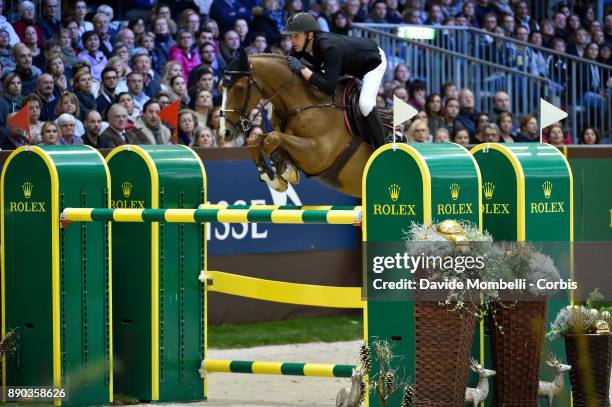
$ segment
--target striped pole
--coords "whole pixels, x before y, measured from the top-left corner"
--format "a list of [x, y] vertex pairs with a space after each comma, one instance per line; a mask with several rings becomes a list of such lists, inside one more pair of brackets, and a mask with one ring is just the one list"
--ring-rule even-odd
[[218, 360], [211, 359], [204, 359], [202, 362], [200, 372], [203, 378], [206, 373], [218, 372], [223, 373], [269, 374], [274, 375], [288, 375], [301, 376], [324, 377], [343, 377], [350, 378], [353, 370], [356, 366], [348, 365], [322, 364], [308, 363], [277, 362], [261, 361]]
[[266, 223], [289, 224], [359, 224], [361, 220], [361, 206], [339, 208], [333, 207], [309, 207], [237, 206], [201, 205], [199, 209], [121, 209], [99, 208], [66, 208], [62, 213], [62, 221], [86, 222], [101, 221], [126, 222], [157, 222], [180, 223], [210, 222], [229, 223]]

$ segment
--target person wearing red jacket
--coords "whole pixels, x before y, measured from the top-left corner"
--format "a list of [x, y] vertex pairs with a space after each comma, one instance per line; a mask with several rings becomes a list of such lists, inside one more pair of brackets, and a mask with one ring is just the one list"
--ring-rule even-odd
[[19, 12], [20, 19], [13, 23], [14, 29], [21, 41], [25, 43], [25, 31], [28, 26], [33, 26], [37, 32], [38, 40], [38, 46], [42, 48], [43, 44], [43, 37], [42, 32], [39, 26], [35, 22], [35, 4], [28, 0], [25, 0], [20, 3], [18, 8]]

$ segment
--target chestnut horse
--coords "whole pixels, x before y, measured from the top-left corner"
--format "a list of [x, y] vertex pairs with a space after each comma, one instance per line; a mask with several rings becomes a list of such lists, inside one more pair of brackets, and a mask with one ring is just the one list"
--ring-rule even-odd
[[[232, 60], [226, 69], [221, 85], [223, 95], [220, 137], [228, 137], [241, 131], [247, 134], [252, 125], [249, 115], [254, 108], [263, 110], [269, 102], [273, 105], [273, 132], [259, 136], [252, 136], [247, 139], [247, 145], [260, 174], [260, 178], [277, 191], [287, 190], [287, 182], [296, 183], [299, 179], [293, 163], [305, 174], [340, 192], [361, 198], [362, 188], [362, 174], [369, 157], [374, 152], [370, 145], [353, 136], [345, 124], [342, 107], [335, 104], [329, 96], [315, 89], [289, 70], [285, 56], [270, 54], [257, 54], [248, 56], [242, 52], [239, 57]], [[267, 163], [262, 152], [274, 162], [275, 172]]]

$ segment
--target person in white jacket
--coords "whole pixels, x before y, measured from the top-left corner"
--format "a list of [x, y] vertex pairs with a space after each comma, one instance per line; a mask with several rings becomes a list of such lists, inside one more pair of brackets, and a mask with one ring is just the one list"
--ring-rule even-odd
[[11, 47], [15, 45], [20, 42], [20, 40], [13, 27], [2, 14], [4, 10], [4, 0], [0, 0], [0, 29], [6, 30], [9, 34], [10, 38], [10, 43]]

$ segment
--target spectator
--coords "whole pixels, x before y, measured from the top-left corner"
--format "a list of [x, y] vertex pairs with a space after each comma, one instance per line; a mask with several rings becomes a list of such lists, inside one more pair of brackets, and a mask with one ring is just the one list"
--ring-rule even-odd
[[[196, 74], [200, 69], [205, 68], [211, 69], [214, 77], [219, 78], [222, 74], [222, 72], [225, 67], [221, 65], [219, 60], [216, 55], [213, 43], [207, 42], [200, 46], [200, 52], [201, 66], [193, 70], [189, 76], [188, 81], [189, 86], [194, 83], [194, 78]], [[289, 45], [291, 50], [291, 43], [289, 39]]]
[[449, 98], [446, 102], [443, 118], [444, 118], [444, 125], [451, 133], [457, 124], [456, 120], [459, 115], [460, 109], [460, 105], [458, 100], [453, 98]]
[[74, 17], [78, 27], [78, 31], [80, 35], [84, 34], [85, 32], [94, 30], [93, 24], [89, 21], [85, 20], [87, 13], [87, 6], [85, 0], [79, 0], [74, 3]]
[[135, 72], [141, 73], [143, 77], [144, 91], [147, 95], [156, 95], [161, 89], [161, 78], [152, 68], [152, 64], [151, 59], [145, 49], [137, 49], [132, 58], [132, 64]]
[[206, 89], [201, 89], [196, 92], [194, 99], [194, 112], [200, 125], [204, 125], [207, 121], [210, 113], [213, 107], [213, 100], [211, 92]]
[[606, 42], [611, 43], [612, 43], [612, 12], [608, 12], [605, 16], [604, 23], [604, 30]]
[[485, 125], [483, 132], [483, 141], [489, 143], [499, 143], [501, 139], [500, 136], [500, 130], [496, 123], [489, 123]]
[[220, 46], [221, 50], [221, 56], [223, 60], [223, 64], [226, 65], [228, 61], [235, 57], [239, 56], [240, 45], [240, 41], [238, 35], [235, 31], [231, 30], [224, 34], [223, 38], [224, 38], [223, 42]]
[[[593, 109], [592, 113], [598, 114], [606, 110], [606, 106], [608, 102], [606, 99], [608, 94], [606, 80], [602, 69], [594, 65], [590, 65], [580, 70], [577, 79], [578, 91], [583, 94], [582, 104], [588, 109]], [[587, 45], [585, 55], [586, 59], [596, 62], [599, 52], [599, 46], [593, 42]]]
[[510, 99], [509, 94], [503, 91], [499, 91], [495, 93], [493, 101], [493, 113], [492, 115], [494, 121], [498, 115], [503, 112], [510, 112]]
[[400, 63], [395, 67], [394, 72], [393, 79], [398, 81], [403, 87], [409, 88], [410, 86], [411, 73], [409, 68], [405, 63]]
[[179, 24], [180, 28], [186, 29], [191, 32], [194, 38], [199, 31], [200, 30], [201, 22], [199, 15], [194, 11], [190, 9], [186, 9], [182, 14], [184, 20], [179, 19]]
[[[113, 8], [106, 4], [101, 4], [103, 5], [99, 5], [96, 11], [97, 14], [105, 14], [108, 18], [108, 35], [110, 36], [110, 40], [113, 41], [117, 35], [121, 27], [121, 25], [118, 21], [114, 21], [114, 13]], [[94, 28], [95, 26], [95, 21], [94, 22]], [[95, 16], [94, 19], [95, 20]]]
[[182, 76], [175, 76], [170, 80], [171, 90], [175, 97], [179, 100], [181, 109], [186, 109], [189, 105], [189, 97], [185, 81]]
[[[7, 131], [6, 135], [2, 138], [2, 142], [0, 144], [0, 149], [5, 150], [13, 150], [22, 146], [28, 144], [28, 138], [24, 130], [7, 124], [6, 127]], [[9, 122], [7, 121], [13, 117], [18, 113], [14, 112], [9, 114], [5, 121]]]
[[451, 140], [453, 142], [460, 145], [465, 146], [469, 145], [470, 141], [470, 135], [467, 129], [464, 128], [459, 126], [456, 126], [452, 133]]
[[145, 34], [147, 28], [144, 20], [142, 17], [138, 17], [131, 20], [130, 21], [128, 26], [132, 31], [133, 34], [135, 38], [139, 37], [141, 35]]
[[80, 115], [78, 117], [80, 121], [90, 110], [96, 110], [96, 98], [92, 91], [92, 75], [85, 70], [82, 70], [76, 74], [73, 80], [73, 87], [74, 93], [77, 97], [79, 102]]
[[582, 28], [582, 26], [580, 18], [577, 14], [570, 14], [570, 15], [567, 20], [567, 22], [568, 32], [570, 36], [576, 33], [577, 33], [578, 30]]
[[559, 125], [554, 124], [549, 127], [548, 130], [547, 142], [552, 145], [558, 147], [565, 145], [565, 140], [564, 132], [563, 128]]
[[122, 43], [127, 47], [128, 55], [132, 52], [135, 46], [135, 33], [129, 28], [122, 28], [118, 33], [115, 40], [116, 43]]
[[393, 94], [398, 98], [407, 103], [409, 102], [408, 100], [409, 94], [408, 96], [408, 92], [405, 87], [401, 86], [397, 86], [394, 91]]
[[38, 46], [38, 40], [36, 31], [33, 26], [28, 26], [30, 27], [26, 27], [24, 37], [24, 43], [30, 50], [32, 54], [33, 60], [33, 64], [36, 66], [44, 66], [44, 59], [41, 50]]
[[[248, 46], [252, 41], [252, 36], [247, 22], [244, 18], [240, 18], [236, 20], [233, 29], [238, 34], [240, 41], [241, 47], [244, 48]], [[212, 32], [210, 36], [209, 41], [212, 41]]]
[[114, 104], [109, 108], [108, 115], [109, 127], [99, 135], [99, 141], [112, 148], [122, 145], [130, 143], [138, 140], [134, 137], [132, 137], [126, 131], [128, 120], [128, 113], [126, 108], [120, 104]]
[[76, 133], [76, 121], [75, 117], [68, 113], [64, 113], [59, 116], [57, 120], [57, 124], [60, 130], [59, 144], [64, 145], [79, 145], [83, 144], [83, 140]]
[[218, 137], [219, 132], [220, 118], [220, 106], [215, 106], [212, 111], [210, 115], [209, 116], [207, 124], [206, 122], [207, 127], [213, 130], [215, 139], [219, 141], [219, 135]]
[[77, 118], [81, 116], [81, 112], [77, 96], [73, 93], [68, 92], [60, 96], [55, 108], [53, 117], [58, 117], [64, 114], [68, 114], [72, 115], [75, 119], [75, 134], [79, 135], [83, 135], [85, 131], [82, 121]]
[[17, 112], [21, 107], [23, 102], [22, 89], [22, 83], [20, 77], [15, 73], [10, 73], [4, 78], [3, 85], [3, 92], [1, 97], [0, 95], [0, 126], [4, 127], [7, 119], [11, 113]]
[[58, 56], [48, 60], [47, 71], [52, 75], [54, 82], [55, 88], [58, 94], [61, 94], [65, 92], [70, 90], [69, 85], [69, 79], [65, 73], [65, 66], [63, 60], [60, 56]]
[[266, 38], [264, 34], [259, 32], [254, 34], [253, 41], [249, 47], [244, 50], [248, 54], [264, 53], [263, 52], [269, 51], [267, 42]]
[[476, 134], [475, 138], [474, 143], [479, 143], [484, 142], [484, 129], [491, 121], [488, 114], [484, 112], [480, 112], [475, 115]]
[[43, 0], [43, 17], [40, 21], [40, 27], [42, 34], [42, 36], [45, 41], [54, 37], [59, 29], [60, 27], [60, 23], [56, 16], [57, 16], [58, 0]]
[[117, 84], [116, 93], [124, 92], [128, 91], [127, 81], [127, 77], [130, 72], [128, 65], [126, 65], [120, 57], [116, 56], [110, 58], [105, 67], [113, 68], [117, 73], [118, 77]]
[[[544, 77], [548, 77], [548, 64], [546, 58], [541, 50], [535, 48], [529, 47], [527, 50], [527, 55], [530, 66], [529, 71], [534, 75]], [[529, 43], [537, 47], [543, 47], [542, 36], [541, 32], [537, 31], [532, 31], [529, 35]]]
[[444, 18], [441, 7], [436, 3], [429, 3], [427, 7], [428, 18], [425, 20], [424, 24], [434, 26], [441, 26], [442, 22]]
[[560, 12], [556, 12], [553, 18], [553, 25], [555, 29], [556, 35], [566, 40], [570, 37], [566, 26], [567, 18], [564, 13]]
[[195, 137], [195, 131], [198, 126], [198, 121], [194, 111], [189, 109], [184, 109], [179, 112], [179, 119], [178, 144], [190, 145]]
[[604, 43], [604, 44], [600, 46], [598, 57], [598, 62], [608, 65], [612, 65], [612, 45], [610, 45], [606, 43]]
[[39, 144], [42, 142], [41, 135], [41, 130], [43, 123], [39, 120], [41, 111], [42, 102], [38, 96], [33, 94], [27, 96], [23, 99], [23, 103], [28, 105], [30, 122], [29, 120], [30, 128], [30, 138], [32, 144]]
[[[80, 37], [77, 37], [76, 49], [73, 45], [71, 37], [71, 30], [69, 29], [61, 28], [58, 34], [58, 41], [60, 45], [61, 49], [61, 55], [67, 68], [72, 68], [72, 67], [76, 61], [76, 50], [83, 47], [80, 45]], [[72, 22], [71, 25], [76, 31], [76, 23]]]
[[583, 29], [579, 29], [570, 37], [571, 41], [570, 45], [567, 50], [567, 53], [583, 58], [585, 53], [586, 47], [590, 41], [590, 37], [587, 32]]
[[193, 49], [194, 41], [194, 35], [189, 31], [183, 28], [178, 34], [178, 45], [175, 45], [170, 48], [168, 60], [177, 61], [183, 68], [183, 76], [186, 83], [190, 72], [201, 63], [198, 53]]
[[498, 127], [500, 131], [500, 138], [501, 142], [508, 143], [513, 143], [516, 137], [516, 132], [513, 131], [513, 127], [514, 127], [512, 114], [508, 112], [503, 112], [498, 115], [496, 122]]
[[368, 17], [365, 22], [368, 23], [381, 24], [385, 24], [389, 22], [386, 20], [387, 10], [387, 5], [385, 0], [376, 0], [372, 6], [372, 9]]
[[272, 48], [272, 52], [280, 55], [287, 56], [291, 55], [293, 51], [293, 47], [291, 41], [291, 39], [289, 35], [282, 35], [280, 40], [279, 43], [278, 47], [274, 47]]
[[476, 6], [473, 0], [469, 0], [464, 2], [462, 8], [462, 14], [466, 19], [469, 26], [476, 28], [480, 28], [480, 24], [476, 17], [475, 10]]
[[[296, 14], [296, 13], [305, 11], [304, 9], [304, 5], [302, 0], [288, 0], [283, 3], [285, 3], [282, 21], [286, 21], [290, 17]], [[357, 5], [357, 8], [359, 8], [359, 0], [347, 0], [347, 8], [349, 1]]]
[[538, 132], [538, 123], [536, 117], [533, 115], [526, 115], [521, 118], [520, 123], [520, 132], [515, 140], [518, 142], [537, 142], [540, 140]]
[[26, 95], [35, 91], [37, 78], [41, 74], [41, 70], [37, 67], [33, 65], [31, 50], [23, 43], [18, 43], [13, 49], [13, 57], [16, 63], [16, 66], [14, 72], [18, 74], [21, 80], [22, 88], [22, 94]]
[[140, 115], [141, 111], [134, 104], [132, 96], [127, 92], [122, 92], [117, 95], [115, 104], [121, 104], [127, 111], [128, 115], [128, 119], [127, 130], [131, 129], [134, 125], [135, 122]]
[[424, 109], [427, 114], [428, 123], [429, 129], [431, 133], [435, 134], [438, 128], [445, 126], [442, 110], [442, 99], [439, 93], [431, 93], [427, 98]]
[[[501, 18], [501, 27], [504, 31], [504, 35], [509, 37], [513, 35], [515, 31], [515, 19], [513, 15], [511, 14], [504, 14]], [[524, 27], [527, 28], [528, 30], [528, 27]]]
[[58, 102], [58, 99], [56, 95], [53, 76], [47, 73], [43, 73], [38, 77], [36, 90], [35, 94], [40, 98], [42, 105], [42, 109], [40, 115], [41, 121], [53, 121], [58, 116], [55, 113], [55, 109]]
[[196, 130], [196, 135], [190, 147], [217, 147], [215, 139], [213, 135], [212, 130], [206, 127], [198, 127]]
[[149, 55], [151, 59], [152, 68], [156, 73], [160, 73], [164, 67], [160, 62], [165, 60], [161, 51], [155, 47], [155, 34], [148, 32], [141, 35], [138, 39], [138, 46], [148, 51]]
[[178, 76], [183, 76], [183, 69], [181, 65], [176, 61], [169, 61], [165, 66], [163, 70], [161, 82], [161, 90], [167, 92], [171, 91], [171, 86], [170, 82], [171, 78]]
[[[281, 33], [284, 28], [284, 23], [282, 10], [280, 9], [278, 0], [263, 0], [263, 9], [259, 7], [254, 8], [253, 19], [250, 25], [251, 30], [254, 32], [263, 32], [270, 43], [276, 43], [280, 38]], [[338, 0], [330, 0], [334, 2]]]
[[132, 72], [128, 74], [127, 79], [128, 92], [132, 98], [134, 104], [141, 112], [144, 105], [149, 98], [149, 97], [144, 91], [144, 82], [142, 74], [136, 72]]
[[447, 99], [450, 98], [454, 98], [459, 99], [459, 93], [456, 85], [452, 82], [449, 82], [442, 84], [440, 93], [442, 98], [443, 102]]
[[219, 27], [217, 23], [214, 19], [210, 19], [206, 21], [205, 26], [206, 30], [212, 32], [213, 38], [212, 42], [215, 44], [217, 54], [220, 54], [220, 34]]
[[210, 10], [210, 17], [216, 21], [223, 32], [230, 29], [238, 18], [243, 18], [250, 22], [251, 18], [251, 5], [246, 0], [214, 0]]
[[[350, 25], [348, 19], [344, 11], [340, 10], [334, 13], [331, 17], [331, 26], [330, 28], [331, 32], [343, 35], [349, 35]], [[397, 1], [393, 0], [391, 1]]]
[[433, 142], [449, 142], [450, 140], [450, 133], [448, 129], [444, 127], [439, 127], [435, 132], [433, 138]]
[[394, 24], [401, 24], [402, 22], [402, 17], [398, 9], [398, 0], [386, 0], [387, 8], [387, 13], [385, 19], [391, 23]]
[[12, 56], [13, 54], [12, 47], [10, 43], [10, 35], [5, 28], [0, 28], [0, 65], [4, 71], [11, 71], [15, 69], [16, 65], [14, 60]]
[[54, 123], [49, 121], [42, 124], [41, 130], [41, 135], [42, 145], [58, 145], [59, 143], [60, 132], [59, 127]]
[[[112, 49], [113, 49], [111, 37], [109, 33], [109, 27], [110, 21], [108, 15], [104, 13], [96, 13], [93, 18], [94, 31], [98, 36], [99, 41], [98, 48], [104, 55], [106, 58], [110, 58], [112, 55]], [[82, 42], [85, 43], [85, 37]]]
[[132, 131], [133, 136], [139, 140], [146, 140], [145, 144], [170, 144], [172, 140], [172, 136], [171, 132], [161, 121], [158, 114], [161, 109], [161, 105], [157, 99], [151, 99], [145, 103], [143, 115], [135, 122]]
[[470, 133], [471, 137], [475, 136], [477, 132], [476, 126], [476, 122], [475, 101], [473, 92], [467, 88], [463, 88], [459, 93], [460, 113], [456, 120], [457, 124], [459, 124], [464, 128]]
[[195, 78], [196, 82], [192, 87], [192, 91], [190, 97], [193, 93], [194, 98], [196, 90], [208, 90], [213, 96], [213, 104], [218, 104], [215, 102], [219, 102], [220, 96], [218, 92], [218, 88], [214, 84], [214, 78], [211, 69], [202, 69]]
[[84, 124], [85, 128], [85, 132], [82, 138], [85, 145], [88, 145], [95, 148], [109, 148], [110, 146], [106, 145], [104, 141], [99, 137], [102, 131], [102, 117], [99, 112], [95, 110], [91, 110], [85, 117]]
[[156, 7], [153, 10], [153, 14], [150, 20], [153, 22], [153, 26], [155, 26], [155, 20], [158, 18], [163, 18], [167, 20], [168, 31], [171, 35], [177, 33], [177, 26], [173, 19], [172, 20], [170, 6], [166, 4], [162, 3], [158, 3]]
[[25, 1], [20, 2], [18, 7], [19, 13], [19, 20], [13, 23], [13, 27], [21, 42], [25, 42], [25, 31], [27, 27], [32, 26], [35, 28], [37, 34], [38, 42], [38, 46], [42, 47], [43, 45], [41, 28], [35, 23], [35, 4], [28, 0], [23, 0]]
[[426, 92], [426, 83], [420, 80], [416, 80], [411, 83], [410, 92], [410, 100], [407, 102], [418, 110], [424, 110], [426, 99], [425, 100]]
[[4, 10], [4, 0], [0, 0], [0, 32], [5, 31], [9, 34], [9, 43], [11, 47], [15, 45], [20, 42], [19, 36], [17, 34], [12, 24], [7, 21], [6, 17], [2, 14]]
[[338, 11], [340, 7], [337, 0], [323, 0], [321, 3], [322, 6], [319, 14], [316, 20], [320, 31], [325, 32], [331, 32], [331, 15]]
[[127, 68], [128, 72], [130, 71], [129, 65], [130, 63], [130, 53], [133, 52], [129, 50], [127, 45], [121, 42], [117, 41], [113, 47], [112, 54], [111, 58], [115, 57], [119, 58], [122, 62]]
[[159, 102], [161, 110], [162, 109], [164, 109], [172, 103], [172, 98], [170, 94], [168, 92], [160, 91], [155, 97]]
[[517, 24], [526, 27], [530, 32], [533, 31], [541, 29], [538, 24], [531, 16], [529, 12], [529, 9], [527, 1], [521, 0], [515, 4], [515, 12], [514, 12]]
[[596, 128], [592, 127], [586, 127], [581, 133], [579, 139], [579, 144], [588, 145], [600, 144], [600, 137], [599, 133]]
[[420, 119], [415, 119], [410, 125], [407, 131], [406, 137], [408, 142], [425, 143], [429, 141], [430, 137], [427, 121]]
[[105, 67], [108, 61], [104, 53], [100, 49], [100, 36], [94, 31], [88, 31], [83, 36], [83, 41], [85, 50], [78, 55], [77, 60], [84, 61], [90, 65], [92, 77], [97, 80], [100, 80], [102, 71]]
[[163, 60], [159, 63], [164, 66], [168, 59], [170, 48], [177, 43], [173, 40], [168, 27], [168, 21], [162, 17], [158, 17], [157, 19], [153, 20], [155, 37], [155, 43], [156, 47], [160, 50]]
[[116, 91], [118, 82], [118, 76], [117, 71], [110, 67], [106, 67], [102, 72], [102, 81], [100, 90], [99, 95], [96, 100], [96, 110], [101, 113], [103, 117], [106, 117], [106, 112], [113, 103], [115, 99], [116, 95]]
[[475, 15], [477, 20], [481, 27], [484, 27], [486, 23], [485, 21], [487, 17], [492, 14], [495, 15], [497, 11], [493, 5], [491, 5], [489, 0], [477, 0], [475, 8]]

